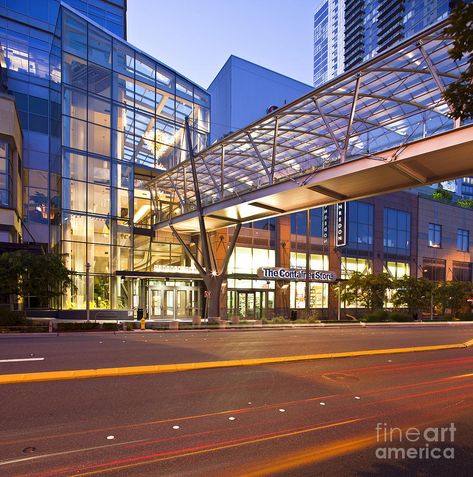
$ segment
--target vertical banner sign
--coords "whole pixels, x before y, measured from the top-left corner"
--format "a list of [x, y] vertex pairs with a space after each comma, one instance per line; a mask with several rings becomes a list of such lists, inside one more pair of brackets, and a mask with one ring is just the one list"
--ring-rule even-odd
[[329, 208], [328, 206], [324, 206], [322, 212], [322, 232], [323, 244], [328, 244], [329, 240]]
[[337, 247], [346, 246], [346, 202], [336, 204], [336, 218], [335, 222], [336, 244]]

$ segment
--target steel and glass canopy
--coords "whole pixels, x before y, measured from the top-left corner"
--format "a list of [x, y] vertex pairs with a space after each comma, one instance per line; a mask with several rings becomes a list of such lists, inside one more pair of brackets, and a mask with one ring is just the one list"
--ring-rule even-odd
[[[157, 229], [172, 225], [177, 231], [187, 232], [200, 231], [198, 216], [204, 217], [205, 227], [209, 230], [317, 206], [435, 182], [473, 172], [473, 156], [471, 152], [472, 129], [449, 118], [450, 108], [441, 95], [446, 86], [457, 79], [467, 66], [467, 58], [455, 63], [447, 54], [453, 40], [443, 32], [447, 23], [443, 22], [400, 44], [383, 54], [340, 76], [289, 104], [223, 139], [197, 154], [189, 149], [189, 158], [172, 169], [161, 174], [149, 184], [154, 200]], [[452, 156], [449, 164], [436, 152], [443, 149]], [[454, 150], [461, 142], [463, 151]], [[461, 133], [453, 138], [449, 133]]]

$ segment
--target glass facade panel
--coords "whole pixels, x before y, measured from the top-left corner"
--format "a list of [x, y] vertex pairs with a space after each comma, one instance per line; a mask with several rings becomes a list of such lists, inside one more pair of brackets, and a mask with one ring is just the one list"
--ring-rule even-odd
[[88, 32], [88, 60], [103, 66], [111, 67], [111, 55], [112, 42], [110, 37], [91, 25], [89, 25]]
[[66, 51], [74, 54], [85, 59], [87, 58], [87, 22], [76, 15], [64, 11], [63, 17], [62, 34], [62, 48]]
[[81, 91], [66, 87], [64, 88], [63, 105], [63, 114], [68, 115], [75, 118], [83, 120], [87, 120], [87, 97], [86, 93]]
[[62, 81], [66, 84], [85, 90], [87, 89], [87, 63], [85, 60], [69, 54], [63, 54]]
[[110, 215], [110, 189], [111, 188], [93, 184], [88, 184], [88, 198], [87, 203], [88, 207], [88, 211], [92, 213], [104, 215]]
[[111, 147], [110, 140], [110, 129], [90, 123], [88, 125], [88, 151], [93, 153], [98, 154], [105, 156], [110, 156], [110, 151]]
[[93, 96], [89, 95], [88, 100], [88, 121], [92, 122], [96, 124], [110, 128], [111, 124], [111, 109], [110, 102]]
[[86, 132], [87, 123], [83, 121], [77, 119], [64, 116], [63, 121], [63, 137], [64, 145], [75, 149], [84, 150], [84, 152], [87, 148], [87, 130]]
[[89, 92], [109, 98], [111, 97], [111, 86], [112, 78], [110, 70], [94, 64], [89, 62], [87, 70], [87, 86]]
[[81, 181], [87, 181], [87, 159], [86, 155], [65, 151], [63, 158], [63, 177]]

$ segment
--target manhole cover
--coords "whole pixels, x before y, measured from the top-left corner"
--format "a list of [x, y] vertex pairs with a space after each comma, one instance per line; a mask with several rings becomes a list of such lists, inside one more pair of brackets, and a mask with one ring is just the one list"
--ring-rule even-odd
[[355, 382], [359, 381], [359, 378], [353, 375], [342, 373], [328, 373], [323, 375], [324, 378], [330, 380], [340, 382]]
[[22, 452], [25, 453], [31, 453], [36, 451], [36, 447], [27, 447], [25, 448], [24, 448]]

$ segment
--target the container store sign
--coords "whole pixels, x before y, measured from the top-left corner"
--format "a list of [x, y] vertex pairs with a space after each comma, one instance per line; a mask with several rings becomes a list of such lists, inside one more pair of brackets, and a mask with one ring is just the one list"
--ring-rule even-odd
[[[269, 280], [279, 280], [302, 281], [307, 280], [306, 270], [297, 268], [284, 268], [274, 267], [270, 268], [262, 267], [257, 270], [257, 274], [259, 278]], [[335, 272], [330, 271], [310, 270], [308, 277], [309, 281], [324, 282], [333, 282], [337, 280], [337, 276]]]

